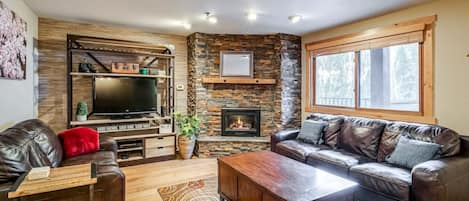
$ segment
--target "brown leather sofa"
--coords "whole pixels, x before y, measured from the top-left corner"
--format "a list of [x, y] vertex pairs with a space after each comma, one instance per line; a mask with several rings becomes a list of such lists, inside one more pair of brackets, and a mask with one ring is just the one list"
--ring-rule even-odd
[[[308, 119], [324, 121], [330, 123], [325, 129], [321, 145], [314, 145], [301, 142], [296, 140], [299, 130], [288, 130], [279, 132], [271, 136], [271, 150], [278, 153], [338, 175], [348, 178], [357, 182], [360, 187], [354, 192], [354, 201], [393, 201], [397, 200], [410, 201], [469, 201], [469, 139], [460, 136], [452, 130], [440, 126], [397, 122], [391, 122], [382, 120], [321, 114], [312, 114]], [[441, 159], [433, 160], [419, 164], [412, 169], [408, 169], [392, 165], [385, 162], [384, 158], [393, 151], [399, 138], [403, 134], [414, 139], [440, 144], [442, 148], [440, 149]]]
[[[0, 201], [8, 201], [7, 195], [15, 181], [19, 176], [34, 167], [46, 166], [59, 167], [95, 162], [98, 166], [97, 176], [98, 182], [95, 186], [95, 201], [125, 201], [125, 177], [119, 168], [116, 158], [117, 144], [111, 137], [100, 136], [100, 151], [93, 153], [70, 158], [64, 158], [63, 148], [60, 141], [55, 133], [45, 124], [39, 120], [34, 119], [22, 122], [0, 133]], [[88, 200], [88, 191], [87, 187], [82, 187], [37, 195], [24, 198], [23, 200], [46, 201], [44, 200], [65, 201], [75, 201]]]

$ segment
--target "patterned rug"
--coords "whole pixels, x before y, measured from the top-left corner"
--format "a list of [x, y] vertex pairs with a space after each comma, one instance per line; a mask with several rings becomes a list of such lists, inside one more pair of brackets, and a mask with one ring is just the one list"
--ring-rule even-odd
[[209, 177], [211, 178], [202, 179], [185, 183], [159, 188], [158, 191], [163, 201], [219, 201], [219, 194], [217, 193], [218, 183], [218, 177]]

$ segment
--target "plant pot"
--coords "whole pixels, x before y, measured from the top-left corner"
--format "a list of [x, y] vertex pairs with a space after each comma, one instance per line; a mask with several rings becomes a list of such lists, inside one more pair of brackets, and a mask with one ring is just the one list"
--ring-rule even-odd
[[76, 116], [77, 120], [78, 121], [87, 121], [87, 115], [78, 115]]
[[191, 138], [183, 136], [179, 136], [178, 139], [178, 141], [179, 153], [184, 160], [189, 159], [192, 157], [195, 145], [196, 138], [194, 137]]

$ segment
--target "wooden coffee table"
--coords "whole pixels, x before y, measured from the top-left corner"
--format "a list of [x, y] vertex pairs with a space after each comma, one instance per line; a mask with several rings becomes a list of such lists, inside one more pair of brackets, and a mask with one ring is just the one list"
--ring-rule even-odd
[[352, 200], [353, 196], [353, 192], [357, 184], [353, 182], [318, 169], [278, 154], [268, 151], [261, 151], [241, 154], [218, 158], [219, 190], [221, 200], [238, 201], [278, 201], [282, 200], [295, 201], [314, 201], [318, 200], [323, 201], [345, 201]]

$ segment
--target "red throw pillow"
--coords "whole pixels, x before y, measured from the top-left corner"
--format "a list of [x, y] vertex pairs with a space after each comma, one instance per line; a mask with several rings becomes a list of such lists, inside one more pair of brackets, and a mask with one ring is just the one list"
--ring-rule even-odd
[[99, 133], [91, 128], [83, 127], [76, 127], [62, 132], [58, 135], [61, 140], [65, 153], [66, 158], [68, 158], [81, 155], [95, 152], [99, 150]]

